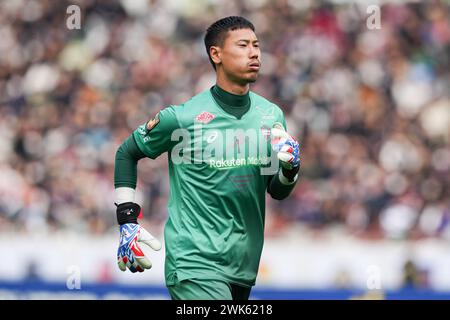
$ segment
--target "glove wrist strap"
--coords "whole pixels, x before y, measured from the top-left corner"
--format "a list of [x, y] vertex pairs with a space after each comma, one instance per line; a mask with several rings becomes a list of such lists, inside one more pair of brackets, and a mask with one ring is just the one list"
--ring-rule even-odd
[[141, 208], [137, 203], [131, 202], [126, 202], [119, 205], [116, 204], [117, 208], [116, 212], [118, 224], [121, 225], [128, 223], [132, 223], [137, 224], [137, 219], [141, 217]]
[[285, 178], [290, 182], [293, 182], [296, 178], [299, 171], [299, 166], [298, 166], [291, 169], [290, 170], [283, 167], [282, 168], [282, 173]]

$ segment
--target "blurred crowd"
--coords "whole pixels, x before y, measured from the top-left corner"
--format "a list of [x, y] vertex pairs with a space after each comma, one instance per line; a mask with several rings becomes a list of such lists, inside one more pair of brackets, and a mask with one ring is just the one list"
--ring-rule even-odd
[[[110, 0], [50, 1], [7, 0], [0, 2], [0, 232], [49, 232], [61, 230], [102, 234], [116, 229], [113, 185], [114, 159], [117, 148], [132, 131], [161, 109], [171, 104], [179, 104], [214, 84], [215, 74], [208, 60], [203, 43], [204, 32], [211, 23], [226, 15], [242, 15], [254, 23], [262, 48], [262, 71], [252, 90], [275, 102], [284, 110], [289, 132], [300, 140], [302, 158], [300, 180], [291, 196], [283, 201], [267, 200], [267, 232], [269, 236], [281, 235], [294, 225], [313, 232], [333, 228], [364, 238], [418, 239], [424, 237], [441, 237], [450, 240], [450, 12], [448, 2], [438, 1], [380, 3], [380, 28], [370, 28], [366, 3], [359, 1], [328, 2], [280, 0], [216, 1]], [[139, 162], [138, 200], [144, 207], [144, 222], [151, 229], [163, 225], [167, 217], [168, 177], [166, 155], [154, 160], [145, 159]], [[72, 4], [78, 5], [81, 13], [81, 28], [70, 30], [66, 23], [71, 14], [65, 10]]]

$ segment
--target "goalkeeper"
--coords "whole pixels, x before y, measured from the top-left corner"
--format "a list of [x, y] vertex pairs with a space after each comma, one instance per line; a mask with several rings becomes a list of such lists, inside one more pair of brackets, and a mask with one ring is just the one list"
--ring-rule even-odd
[[[180, 106], [170, 106], [161, 110], [150, 120], [136, 129], [122, 144], [116, 152], [114, 181], [116, 194], [117, 218], [120, 228], [120, 242], [118, 252], [118, 266], [122, 271], [141, 272], [151, 267], [151, 263], [140, 248], [140, 243], [145, 243], [155, 250], [161, 249], [161, 243], [138, 224], [142, 209], [134, 200], [137, 177], [137, 162], [146, 157], [153, 159], [168, 151], [170, 187], [168, 206], [169, 215], [164, 231], [166, 255], [165, 260], [165, 281], [172, 299], [196, 299], [247, 300], [255, 283], [264, 241], [265, 199], [266, 190], [274, 199], [281, 200], [288, 196], [296, 184], [300, 164], [299, 143], [286, 132], [285, 118], [279, 107], [249, 90], [250, 84], [256, 81], [260, 67], [261, 54], [254, 27], [251, 22], [241, 17], [232, 16], [217, 21], [208, 28], [204, 39], [207, 52], [217, 76], [215, 85], [195, 96]], [[236, 134], [231, 142], [223, 138], [229, 129], [256, 133], [258, 141], [266, 141], [266, 148], [278, 156], [276, 170], [270, 174], [263, 174], [264, 161], [250, 161], [248, 155], [249, 145], [256, 142]], [[207, 160], [199, 161], [198, 155], [210, 150], [213, 145], [217, 146]], [[226, 151], [233, 150], [233, 161], [225, 161], [221, 147]], [[191, 142], [184, 148], [179, 148], [182, 137]], [[188, 133], [176, 140], [172, 134], [178, 131]], [[199, 137], [195, 132], [201, 126], [204, 134]], [[174, 158], [181, 153], [183, 161]]]

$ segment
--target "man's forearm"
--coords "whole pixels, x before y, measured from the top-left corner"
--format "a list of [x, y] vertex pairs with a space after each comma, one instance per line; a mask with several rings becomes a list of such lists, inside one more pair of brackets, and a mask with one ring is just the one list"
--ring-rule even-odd
[[270, 182], [268, 187], [268, 191], [272, 198], [278, 200], [282, 200], [289, 196], [289, 195], [295, 186], [298, 179], [298, 173], [299, 169], [297, 168], [292, 170], [280, 169], [278, 173], [274, 175]]
[[145, 157], [138, 147], [134, 139], [133, 135], [130, 135], [122, 144], [118, 149], [116, 153], [115, 161], [114, 184], [115, 188], [128, 188], [135, 189], [137, 181], [137, 163], [140, 159]]

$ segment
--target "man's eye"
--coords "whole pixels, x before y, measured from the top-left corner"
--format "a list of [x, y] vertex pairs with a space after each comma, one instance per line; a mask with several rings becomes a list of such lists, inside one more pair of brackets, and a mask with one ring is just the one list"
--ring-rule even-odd
[[239, 47], [246, 47], [246, 44], [239, 44]]

